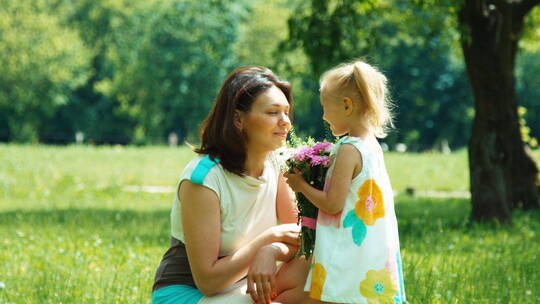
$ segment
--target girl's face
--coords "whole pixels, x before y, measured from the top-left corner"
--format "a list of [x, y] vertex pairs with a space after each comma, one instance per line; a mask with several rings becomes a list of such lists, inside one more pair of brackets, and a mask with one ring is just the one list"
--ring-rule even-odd
[[349, 132], [349, 129], [346, 123], [347, 118], [344, 111], [344, 104], [337, 100], [331, 100], [321, 92], [320, 98], [323, 111], [323, 118], [330, 126], [331, 131], [334, 136], [340, 136], [345, 134]]
[[279, 88], [272, 86], [258, 96], [251, 106], [251, 109], [247, 112], [240, 112], [239, 126], [247, 137], [247, 146], [248, 150], [259, 150], [263, 152], [272, 151], [284, 145], [287, 135], [291, 128], [291, 123], [289, 117], [289, 104], [287, 98]]

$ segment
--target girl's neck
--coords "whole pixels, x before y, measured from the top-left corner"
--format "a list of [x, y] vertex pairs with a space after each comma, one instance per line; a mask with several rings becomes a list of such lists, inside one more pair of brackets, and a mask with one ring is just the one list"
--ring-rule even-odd
[[349, 129], [349, 131], [348, 135], [353, 137], [357, 137], [363, 140], [368, 139], [366, 138], [370, 137], [371, 133], [370, 131], [362, 126], [356, 126], [354, 127]]
[[245, 166], [245, 175], [250, 176], [255, 178], [259, 178], [263, 174], [264, 168], [264, 164], [269, 152], [251, 151], [247, 151], [246, 155]]

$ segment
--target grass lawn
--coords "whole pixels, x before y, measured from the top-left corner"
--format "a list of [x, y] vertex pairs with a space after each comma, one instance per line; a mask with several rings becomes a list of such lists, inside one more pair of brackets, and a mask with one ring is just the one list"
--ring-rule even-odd
[[[173, 187], [184, 166], [193, 155], [187, 148], [149, 147], [67, 147], [0, 145], [0, 303], [149, 303], [149, 295], [155, 269], [168, 244], [170, 205], [173, 193], [154, 193], [126, 191], [126, 186], [150, 186]], [[476, 224], [469, 221], [470, 206], [468, 199], [450, 198], [411, 197], [400, 193], [396, 198], [407, 296], [411, 303], [540, 303], [540, 212], [515, 212], [513, 226], [501, 227], [491, 223]], [[400, 192], [409, 187], [422, 191], [468, 191], [468, 170], [466, 151], [460, 151], [449, 155], [434, 153], [412, 154], [386, 154], [387, 165], [395, 189]]]

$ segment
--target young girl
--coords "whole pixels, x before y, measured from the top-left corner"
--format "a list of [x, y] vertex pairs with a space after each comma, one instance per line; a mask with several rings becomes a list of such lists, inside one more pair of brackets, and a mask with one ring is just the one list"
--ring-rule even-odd
[[386, 94], [386, 78], [377, 69], [361, 61], [338, 66], [321, 76], [321, 103], [324, 112], [323, 119], [329, 123], [334, 136], [343, 136], [335, 146], [332, 163], [327, 173], [324, 192], [313, 188], [304, 180], [299, 172], [286, 175], [289, 184], [294, 191], [303, 193], [319, 210], [317, 222], [315, 248], [305, 289], [309, 294], [309, 303], [331, 302], [338, 303], [404, 303], [405, 299], [396, 216], [394, 210], [393, 193], [385, 166], [382, 150], [376, 138], [385, 136], [385, 127], [392, 122]]

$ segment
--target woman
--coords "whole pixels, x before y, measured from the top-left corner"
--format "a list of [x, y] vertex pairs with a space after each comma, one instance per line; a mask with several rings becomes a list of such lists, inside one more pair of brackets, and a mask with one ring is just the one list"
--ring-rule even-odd
[[[274, 151], [283, 145], [291, 126], [289, 115], [292, 107], [291, 87], [288, 83], [280, 80], [268, 69], [257, 67], [243, 67], [232, 72], [222, 85], [212, 110], [201, 127], [201, 147], [195, 150], [199, 155], [187, 165], [179, 181], [171, 213], [171, 246], [163, 258], [157, 272], [152, 295], [153, 303], [236, 303], [269, 303], [273, 301], [284, 303], [299, 303], [303, 296], [303, 285], [308, 267], [304, 260], [293, 259], [297, 249], [299, 227], [295, 225], [296, 217], [292, 194], [280, 172]], [[283, 261], [281, 268], [276, 266], [276, 261]]]

